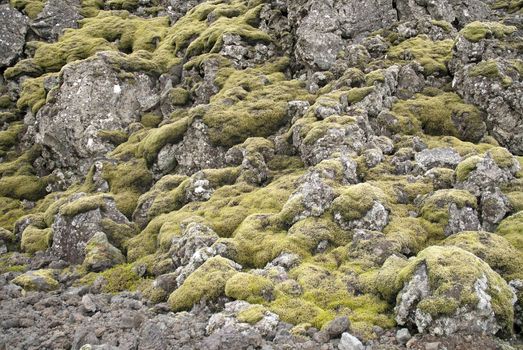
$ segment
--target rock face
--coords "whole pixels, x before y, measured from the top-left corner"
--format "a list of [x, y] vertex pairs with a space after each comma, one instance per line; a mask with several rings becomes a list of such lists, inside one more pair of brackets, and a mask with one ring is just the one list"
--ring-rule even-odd
[[54, 163], [55, 167], [64, 168], [78, 175], [85, 175], [87, 171], [96, 157], [101, 157], [115, 147], [101, 138], [99, 133], [103, 130], [120, 131], [126, 132], [132, 123], [138, 121], [141, 113], [151, 109], [158, 103], [159, 99], [154, 80], [148, 75], [142, 72], [129, 73], [124, 80], [119, 73], [104, 58], [103, 53], [92, 59], [72, 64], [64, 68], [61, 74], [60, 87], [56, 90], [48, 103], [36, 115], [37, 125], [36, 142], [47, 147], [50, 151], [50, 165]]
[[28, 19], [20, 13], [14, 9], [8, 4], [0, 4], [0, 67], [6, 67], [12, 64], [15, 59], [21, 54], [25, 43], [25, 37], [27, 30]]
[[78, 28], [78, 21], [83, 18], [80, 14], [81, 7], [80, 1], [74, 0], [51, 0], [45, 2], [44, 8], [32, 22], [30, 26], [39, 36], [47, 40], [55, 40], [68, 28]]
[[79, 264], [84, 260], [87, 242], [98, 232], [107, 230], [104, 226], [104, 220], [108, 220], [114, 223], [126, 225], [129, 224], [128, 219], [117, 209], [113, 197], [107, 196], [89, 197], [82, 193], [71, 196], [67, 203], [63, 205], [58, 213], [52, 226], [53, 234], [53, 243], [51, 249], [54, 254], [67, 261]]
[[87, 242], [85, 249], [85, 257], [83, 264], [88, 270], [97, 272], [102, 271], [115, 265], [125, 263], [125, 258], [121, 252], [117, 248], [110, 244], [106, 236], [103, 232], [96, 232]]
[[[459, 248], [447, 247], [448, 248], [430, 247], [421, 252], [415, 260], [409, 263], [405, 269], [409, 269], [410, 274], [403, 288], [397, 296], [396, 321], [401, 325], [411, 324], [416, 326], [420, 332], [426, 331], [438, 335], [450, 335], [457, 332], [488, 334], [494, 334], [512, 324], [513, 316], [513, 304], [515, 300], [514, 294], [505, 281], [482, 260]], [[457, 291], [457, 296], [452, 296], [453, 290]], [[437, 285], [428, 281], [438, 281]], [[454, 286], [460, 286], [456, 290]]]

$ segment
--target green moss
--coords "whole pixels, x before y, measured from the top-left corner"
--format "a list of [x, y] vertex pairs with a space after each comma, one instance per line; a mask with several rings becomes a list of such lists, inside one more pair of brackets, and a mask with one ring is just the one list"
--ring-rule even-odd
[[422, 222], [425, 228], [429, 233], [431, 237], [443, 237], [444, 232], [449, 220], [449, 206], [454, 203], [459, 210], [467, 206], [468, 207], [477, 208], [477, 203], [476, 199], [469, 191], [451, 189], [449, 190], [439, 190], [424, 200], [421, 209], [421, 216], [425, 221]]
[[456, 246], [470, 252], [489, 264], [492, 269], [497, 272], [508, 281], [515, 279], [519, 279], [523, 278], [523, 272], [521, 269], [523, 262], [523, 253], [515, 249], [506, 239], [499, 235], [485, 232], [468, 231], [470, 232], [462, 232], [449, 237], [442, 243], [446, 246]]
[[416, 258], [409, 261], [407, 266], [400, 270], [396, 277], [399, 282], [394, 284], [395, 288], [400, 287], [409, 280], [421, 264], [426, 265], [431, 291], [431, 295], [417, 306], [424, 311], [429, 312], [432, 316], [453, 314], [460, 307], [477, 308], [478, 298], [475, 288], [476, 281], [484, 276], [488, 281], [486, 293], [492, 297], [491, 301], [493, 310], [497, 320], [510, 333], [512, 329], [513, 317], [512, 294], [506, 282], [483, 261], [472, 254], [460, 248], [452, 246], [442, 247], [432, 246], [420, 252]]
[[30, 271], [18, 276], [12, 280], [12, 283], [21, 286], [24, 290], [29, 291], [51, 291], [59, 288], [59, 284], [54, 278], [54, 274], [52, 270], [44, 269], [40, 269], [42, 270]]
[[64, 216], [72, 217], [82, 213], [86, 212], [100, 208], [103, 210], [105, 209], [105, 201], [106, 195], [102, 194], [97, 194], [95, 195], [89, 195], [83, 196], [75, 200], [63, 205], [59, 209], [59, 213]]
[[10, 95], [1, 95], [0, 98], [0, 108], [6, 109], [12, 106], [12, 102], [10, 97], [8, 96]]
[[[395, 115], [408, 118], [414, 126], [418, 123], [425, 133], [432, 135], [447, 135], [454, 136], [466, 141], [478, 142], [486, 131], [485, 125], [482, 118], [481, 111], [474, 106], [466, 103], [455, 93], [443, 93], [433, 97], [417, 94], [414, 99], [406, 100], [400, 100], [393, 105], [392, 111]], [[454, 120], [460, 120], [460, 123], [467, 126], [464, 130], [461, 125], [455, 125]]]
[[23, 123], [19, 122], [15, 122], [10, 124], [7, 130], [0, 131], [0, 157], [5, 155], [7, 151], [17, 143], [18, 138], [21, 133], [25, 131], [25, 127]]
[[523, 191], [513, 191], [515, 192], [505, 193], [509, 201], [511, 206], [515, 212], [523, 211]]
[[407, 40], [389, 49], [388, 53], [388, 57], [392, 59], [403, 59], [407, 56], [411, 57], [419, 62], [423, 66], [425, 75], [432, 75], [436, 73], [441, 74], [446, 74], [447, 70], [446, 65], [450, 59], [453, 42], [452, 40], [431, 41], [427, 35], [419, 35], [415, 37]]
[[345, 221], [350, 221], [359, 219], [365, 215], [372, 207], [375, 201], [378, 201], [383, 204], [387, 205], [387, 198], [385, 194], [382, 190], [367, 183], [360, 183], [362, 184], [353, 185], [345, 188], [339, 197], [334, 200], [332, 204], [332, 211], [337, 214]]
[[384, 82], [385, 80], [385, 78], [383, 74], [383, 70], [382, 69], [378, 69], [378, 70], [373, 71], [365, 75], [365, 82], [367, 86], [373, 86], [375, 82]]
[[10, 0], [10, 5], [19, 10], [24, 12], [28, 17], [34, 20], [43, 9], [45, 4], [46, 0]]
[[124, 132], [119, 130], [98, 130], [97, 135], [102, 141], [111, 143], [112, 144], [116, 146], [117, 146], [123, 143], [128, 139], [128, 135]]
[[354, 104], [361, 101], [362, 100], [368, 95], [374, 91], [374, 89], [371, 85], [370, 87], [354, 88], [349, 90], [347, 94], [348, 100], [351, 104]]
[[456, 168], [456, 177], [457, 181], [461, 182], [465, 181], [470, 173], [476, 169], [477, 164], [481, 162], [483, 158], [479, 156], [472, 156], [467, 158], [460, 162]]
[[0, 196], [0, 227], [12, 231], [14, 227], [14, 223], [21, 217], [27, 214], [20, 200], [4, 197]]
[[492, 158], [500, 168], [509, 168], [514, 167], [515, 164], [517, 164], [517, 161], [511, 153], [506, 148], [500, 147], [496, 147], [489, 149], [489, 151], [488, 152]]
[[523, 252], [523, 212], [519, 212], [508, 217], [501, 221], [496, 231], [499, 234], [509, 241], [513, 246], [521, 252]]
[[504, 9], [511, 13], [515, 12], [522, 9], [523, 7], [523, 0], [497, 0], [492, 4], [492, 8], [495, 9]]
[[251, 325], [255, 324], [262, 319], [263, 319], [264, 315], [267, 310], [264, 306], [260, 305], [253, 305], [248, 308], [239, 312], [237, 316], [238, 321], [251, 324]]
[[431, 20], [431, 23], [436, 26], [442, 28], [445, 32], [450, 33], [452, 32], [453, 28], [452, 24], [449, 23], [449, 22], [442, 20]]
[[33, 175], [20, 175], [16, 176], [12, 176], [0, 178], [0, 196], [9, 197], [16, 199], [23, 199], [33, 201], [40, 199], [47, 193], [46, 189], [49, 179], [37, 177]]
[[262, 303], [271, 297], [274, 287], [271, 281], [263, 276], [240, 272], [231, 277], [227, 282], [225, 286], [225, 295], [236, 300], [244, 300], [253, 304]]
[[321, 325], [327, 321], [323, 320], [327, 313], [313, 303], [302, 299], [303, 298], [287, 297], [280, 297], [269, 306], [269, 309], [273, 312], [279, 315], [280, 319], [284, 322], [293, 324], [310, 323], [320, 329]]
[[486, 60], [488, 61], [483, 61], [472, 67], [469, 71], [470, 76], [473, 77], [481, 76], [490, 78], [494, 78], [500, 80], [503, 86], [507, 87], [513, 83], [512, 79], [508, 76], [501, 73], [498, 67], [498, 64], [496, 60]]
[[168, 303], [173, 311], [189, 310], [195, 304], [203, 300], [212, 300], [224, 294], [226, 282], [236, 273], [233, 262], [220, 256], [216, 256], [208, 260], [189, 276], [180, 287], [169, 296]]
[[178, 106], [182, 106], [186, 105], [189, 101], [190, 95], [188, 91], [182, 88], [174, 88], [170, 90], [169, 94], [169, 98], [173, 105]]
[[38, 251], [43, 251], [50, 247], [52, 241], [53, 233], [51, 228], [43, 229], [30, 225], [22, 233], [21, 243], [21, 247], [22, 251], [29, 253], [34, 253]]
[[80, 13], [84, 18], [91, 17], [96, 17], [100, 11], [103, 7], [104, 4], [102, 0], [82, 0], [81, 3], [81, 8]]
[[163, 118], [161, 116], [151, 113], [147, 113], [141, 117], [141, 122], [145, 127], [150, 128], [155, 128], [159, 125]]
[[35, 78], [29, 78], [23, 81], [22, 86], [22, 90], [19, 98], [17, 102], [17, 106], [20, 110], [26, 107], [30, 108], [35, 115], [41, 107], [46, 103], [47, 92], [44, 87], [44, 82], [51, 77], [56, 76], [56, 74], [48, 74]]
[[506, 26], [500, 23], [496, 22], [482, 22], [476, 21], [466, 25], [459, 33], [468, 40], [472, 42], [478, 42], [483, 39], [490, 37], [494, 37], [498, 39], [503, 39], [507, 35], [511, 34], [517, 30], [517, 28], [513, 26]]
[[287, 101], [306, 98], [307, 93], [303, 82], [296, 80], [286, 80], [282, 72], [286, 67], [289, 60], [285, 59], [256, 68], [250, 68], [240, 71], [231, 70], [230, 68], [222, 69], [217, 75], [225, 77], [221, 91], [212, 98], [210, 107], [204, 115], [204, 123], [208, 126], [211, 140], [215, 145], [232, 146], [242, 142], [249, 137], [265, 137], [271, 135], [287, 121]]

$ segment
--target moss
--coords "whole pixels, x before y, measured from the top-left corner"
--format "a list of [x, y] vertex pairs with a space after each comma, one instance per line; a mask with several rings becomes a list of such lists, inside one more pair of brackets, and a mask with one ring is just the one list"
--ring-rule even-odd
[[502, 236], [486, 232], [467, 231], [458, 233], [447, 238], [443, 243], [446, 246], [456, 246], [470, 252], [486, 262], [492, 269], [498, 273], [508, 281], [515, 279], [519, 279], [523, 278], [523, 272], [521, 269], [523, 262], [523, 253], [517, 250]]
[[511, 34], [517, 30], [517, 28], [513, 26], [506, 26], [500, 23], [496, 22], [482, 22], [476, 21], [468, 24], [459, 32], [463, 37], [472, 42], [478, 42], [483, 39], [491, 37], [494, 37], [498, 39], [503, 39], [507, 35]]
[[274, 287], [271, 281], [265, 277], [248, 273], [240, 272], [231, 277], [227, 282], [225, 286], [225, 295], [236, 300], [244, 300], [253, 304], [262, 303], [271, 297]]
[[52, 240], [53, 233], [51, 228], [41, 229], [34, 226], [30, 225], [26, 227], [22, 234], [21, 243], [21, 247], [22, 251], [29, 253], [34, 253], [38, 251], [43, 251], [50, 247]]
[[128, 139], [128, 135], [124, 132], [119, 130], [100, 130], [97, 132], [97, 136], [104, 142], [108, 142], [116, 146], [117, 146], [123, 143]]
[[387, 198], [385, 194], [382, 190], [367, 183], [360, 183], [362, 184], [353, 185], [345, 188], [339, 197], [334, 200], [332, 204], [332, 211], [335, 213], [339, 213], [341, 219], [348, 221], [356, 220], [362, 218], [372, 207], [375, 201], [379, 201], [381, 203], [386, 205], [387, 201]]
[[131, 264], [127, 264], [123, 265], [120, 265], [105, 271], [101, 274], [107, 282], [103, 287], [101, 291], [108, 293], [116, 293], [124, 291], [132, 291], [136, 289], [140, 281], [140, 277], [136, 273]]
[[517, 161], [511, 153], [506, 148], [500, 147], [495, 147], [488, 150], [488, 153], [500, 168], [513, 168], [516, 163], [517, 165]]
[[424, 200], [421, 209], [421, 217], [433, 225], [426, 225], [425, 227], [431, 234], [431, 236], [440, 236], [442, 235], [449, 220], [449, 206], [454, 203], [458, 209], [468, 207], [477, 208], [477, 200], [469, 191], [451, 189], [449, 190], [438, 190]]
[[400, 287], [411, 278], [420, 265], [425, 265], [428, 275], [431, 294], [419, 307], [428, 312], [433, 312], [431, 316], [443, 314], [447, 315], [452, 314], [460, 307], [476, 308], [479, 300], [475, 288], [476, 281], [484, 276], [488, 281], [486, 293], [492, 297], [491, 302], [494, 313], [498, 322], [510, 333], [512, 328], [513, 319], [512, 294], [506, 282], [483, 261], [472, 254], [460, 248], [451, 246], [445, 247], [432, 246], [420, 252], [416, 258], [409, 261], [407, 266], [398, 273], [397, 278], [402, 283], [395, 283], [395, 287]]
[[321, 328], [321, 325], [325, 322], [324, 318], [326, 313], [320, 308], [313, 303], [302, 299], [303, 298], [280, 297], [269, 306], [269, 309], [273, 312], [279, 315], [280, 319], [284, 322], [291, 323], [291, 324], [310, 323], [317, 328]]
[[354, 88], [349, 90], [347, 94], [348, 100], [351, 104], [354, 104], [361, 101], [362, 100], [368, 95], [374, 91], [374, 89], [371, 85], [370, 87]]
[[4, 156], [7, 151], [16, 144], [19, 136], [25, 129], [24, 123], [16, 122], [10, 124], [7, 130], [0, 131], [0, 157]]
[[42, 270], [30, 271], [18, 276], [12, 280], [12, 283], [21, 286], [24, 290], [29, 291], [51, 291], [59, 288], [59, 284], [54, 278], [54, 274], [52, 270], [46, 269], [40, 269]]
[[469, 71], [469, 75], [472, 77], [476, 77], [480, 76], [500, 80], [504, 87], [510, 86], [513, 82], [509, 76], [505, 75], [499, 70], [497, 60], [486, 60], [488, 61], [483, 61], [472, 67]]
[[16, 199], [35, 201], [45, 196], [46, 192], [46, 187], [50, 178], [42, 178], [31, 175], [19, 175], [17, 176], [11, 176], [0, 178], [0, 196], [9, 197]]
[[182, 106], [186, 105], [189, 101], [190, 95], [188, 91], [182, 88], [174, 88], [172, 89], [171, 89], [168, 96], [172, 104], [176, 106]]
[[264, 306], [260, 305], [253, 305], [248, 308], [239, 312], [236, 317], [238, 321], [246, 323], [253, 325], [255, 324], [262, 319], [263, 319], [264, 315], [267, 311], [267, 310]]
[[460, 162], [456, 168], [456, 177], [457, 181], [461, 182], [465, 181], [470, 173], [476, 169], [477, 164], [481, 162], [483, 158], [479, 156], [472, 156], [467, 158]]
[[24, 12], [28, 17], [34, 20], [43, 9], [45, 4], [46, 0], [10, 0], [10, 5], [19, 10]]
[[103, 7], [104, 4], [102, 0], [82, 0], [81, 3], [81, 8], [80, 13], [84, 18], [91, 17], [96, 17], [100, 11]]
[[511, 206], [515, 212], [523, 211], [523, 191], [513, 191], [515, 192], [505, 193], [507, 197]]
[[383, 82], [386, 80], [385, 79], [382, 68], [377, 70], [373, 71], [365, 75], [365, 82], [367, 86], [373, 86], [375, 82]]
[[511, 13], [515, 12], [522, 9], [523, 7], [523, 0], [497, 0], [491, 5], [493, 9], [504, 9]]
[[417, 218], [398, 216], [393, 215], [388, 224], [383, 231], [389, 240], [396, 242], [400, 245], [401, 251], [410, 254], [415, 254], [421, 250], [426, 246], [429, 236], [419, 219]]
[[44, 87], [45, 80], [51, 77], [56, 76], [56, 74], [48, 74], [35, 78], [29, 78], [23, 81], [22, 86], [22, 90], [19, 98], [17, 102], [17, 106], [20, 110], [26, 107], [30, 108], [35, 115], [41, 107], [46, 103], [47, 92]]
[[229, 260], [218, 256], [209, 259], [187, 278], [182, 285], [169, 296], [168, 303], [173, 311], [189, 310], [193, 305], [205, 300], [213, 300], [224, 294], [226, 282], [236, 273], [233, 263]]
[[20, 200], [4, 197], [0, 197], [0, 227], [12, 231], [14, 227], [14, 223], [21, 217], [26, 214], [27, 214]]
[[431, 23], [436, 26], [442, 28], [445, 32], [450, 33], [452, 32], [453, 28], [452, 24], [449, 23], [449, 22], [442, 20], [431, 20]]
[[523, 252], [523, 212], [519, 212], [508, 217], [501, 221], [496, 231], [499, 234], [509, 241], [513, 246], [521, 252]]
[[10, 96], [8, 95], [1, 95], [0, 98], [0, 108], [5, 109], [6, 109], [12, 106], [12, 102]]
[[[421, 127], [425, 133], [432, 135], [447, 135], [454, 136], [463, 140], [468, 141], [477, 142], [482, 137], [486, 130], [480, 110], [474, 106], [466, 103], [455, 93], [443, 93], [433, 97], [417, 94], [414, 99], [406, 100], [400, 100], [393, 105], [392, 111], [395, 115], [408, 118], [415, 125], [419, 122]], [[454, 120], [460, 120], [460, 125], [456, 125]], [[463, 129], [461, 124], [467, 127]]]
[[83, 196], [75, 200], [63, 205], [59, 209], [59, 213], [64, 216], [72, 217], [77, 215], [83, 213], [100, 208], [100, 209], [105, 210], [105, 201], [106, 195], [102, 194], [97, 194], [95, 195], [89, 195]]
[[145, 127], [150, 128], [155, 128], [159, 125], [163, 118], [161, 116], [151, 113], [147, 113], [141, 117], [141, 122]]
[[287, 101], [302, 99], [307, 96], [304, 83], [297, 80], [286, 80], [285, 76], [280, 72], [286, 68], [288, 60], [284, 59], [255, 68], [250, 68], [240, 71], [222, 70], [221, 74], [226, 77], [221, 91], [212, 98], [210, 107], [205, 114], [203, 119], [205, 124], [209, 127], [209, 136], [214, 145], [231, 146], [241, 143], [249, 137], [265, 137], [271, 135], [287, 121]]
[[419, 62], [423, 66], [425, 75], [432, 75], [436, 73], [441, 74], [447, 74], [447, 69], [446, 65], [450, 59], [453, 42], [452, 40], [431, 41], [427, 35], [419, 35], [415, 37], [404, 41], [398, 45], [391, 47], [388, 52], [388, 57], [392, 59], [409, 59], [406, 57], [411, 57]]

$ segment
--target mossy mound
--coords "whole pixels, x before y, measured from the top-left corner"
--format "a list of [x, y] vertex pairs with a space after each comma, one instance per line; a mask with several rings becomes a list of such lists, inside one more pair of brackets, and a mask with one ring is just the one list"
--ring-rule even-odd
[[29, 253], [34, 253], [38, 251], [44, 251], [51, 246], [52, 239], [53, 233], [51, 228], [40, 229], [40, 228], [34, 226], [30, 225], [26, 227], [22, 234], [21, 241], [21, 247], [22, 251]]
[[482, 22], [476, 21], [466, 25], [459, 33], [468, 40], [472, 42], [478, 42], [483, 39], [493, 37], [499, 39], [503, 39], [507, 35], [511, 34], [517, 30], [517, 28], [513, 26], [507, 26], [497, 22]]
[[56, 279], [54, 278], [54, 274], [53, 270], [45, 269], [34, 271], [29, 271], [19, 276], [12, 280], [12, 283], [21, 286], [24, 290], [29, 291], [50, 291], [58, 289], [60, 285]]
[[379, 188], [367, 183], [362, 183], [356, 185], [350, 186], [344, 189], [340, 196], [335, 199], [332, 204], [332, 211], [335, 213], [339, 213], [340, 218], [347, 222], [362, 218], [373, 206], [376, 201], [386, 205], [388, 201], [386, 194]]

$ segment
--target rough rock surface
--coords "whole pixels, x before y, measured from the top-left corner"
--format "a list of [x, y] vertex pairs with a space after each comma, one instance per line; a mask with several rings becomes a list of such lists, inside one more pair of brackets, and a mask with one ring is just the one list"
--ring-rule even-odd
[[28, 19], [20, 13], [14, 9], [8, 4], [0, 4], [0, 67], [6, 67], [12, 64], [15, 59], [21, 54], [25, 43], [25, 35], [27, 31], [27, 25]]
[[37, 33], [38, 35], [46, 40], [55, 40], [68, 28], [78, 28], [78, 21], [83, 18], [80, 14], [81, 6], [81, 2], [77, 0], [50, 0], [45, 2], [44, 8], [30, 24], [31, 29]]

